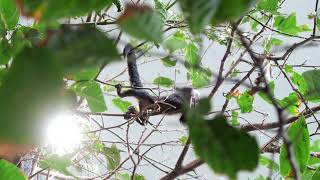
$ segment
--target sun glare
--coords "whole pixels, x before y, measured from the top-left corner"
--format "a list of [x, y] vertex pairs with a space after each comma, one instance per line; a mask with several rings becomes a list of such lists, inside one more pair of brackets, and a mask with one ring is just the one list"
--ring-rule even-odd
[[50, 120], [47, 129], [47, 134], [46, 141], [50, 148], [56, 153], [61, 155], [72, 152], [72, 150], [73, 150], [80, 145], [82, 138], [82, 136], [79, 125], [81, 118], [77, 116], [68, 114], [61, 114]]

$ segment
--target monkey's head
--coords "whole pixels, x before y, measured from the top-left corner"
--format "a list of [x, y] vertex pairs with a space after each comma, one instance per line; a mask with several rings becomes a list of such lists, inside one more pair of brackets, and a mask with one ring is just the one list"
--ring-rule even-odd
[[125, 45], [127, 46], [124, 47], [123, 53], [124, 57], [128, 57], [126, 56], [130, 55], [134, 53], [133, 46], [129, 43]]

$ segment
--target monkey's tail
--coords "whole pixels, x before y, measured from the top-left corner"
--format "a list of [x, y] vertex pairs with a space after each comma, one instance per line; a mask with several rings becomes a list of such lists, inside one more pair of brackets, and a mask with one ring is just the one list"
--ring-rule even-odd
[[142, 82], [141, 82], [139, 74], [138, 69], [136, 62], [136, 58], [137, 60], [135, 53], [131, 44], [127, 44], [124, 49], [123, 52], [124, 57], [127, 58], [128, 70], [129, 74], [129, 78], [131, 85], [131, 86], [136, 87], [143, 87]]

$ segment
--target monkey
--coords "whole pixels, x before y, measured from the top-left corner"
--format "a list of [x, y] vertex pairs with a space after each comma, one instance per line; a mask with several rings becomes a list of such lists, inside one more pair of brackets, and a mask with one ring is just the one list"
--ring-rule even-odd
[[160, 96], [150, 95], [149, 92], [144, 89], [141, 81], [136, 62], [137, 58], [134, 50], [131, 44], [127, 44], [123, 51], [123, 55], [127, 60], [129, 79], [132, 88], [128, 90], [122, 90], [122, 85], [118, 84], [115, 86], [117, 91], [118, 96], [122, 98], [127, 97], [134, 97], [138, 100], [139, 108], [139, 112], [134, 106], [130, 106], [124, 117], [126, 119], [136, 118], [136, 121], [141, 125], [145, 126], [148, 122], [149, 116], [164, 114], [172, 115], [177, 114], [181, 114], [180, 121], [182, 124], [186, 123], [185, 116], [182, 111], [183, 105], [186, 104], [191, 104], [189, 105], [194, 106], [199, 102], [200, 98], [200, 93], [196, 90], [191, 87], [186, 87], [176, 88], [174, 92], [167, 96]]

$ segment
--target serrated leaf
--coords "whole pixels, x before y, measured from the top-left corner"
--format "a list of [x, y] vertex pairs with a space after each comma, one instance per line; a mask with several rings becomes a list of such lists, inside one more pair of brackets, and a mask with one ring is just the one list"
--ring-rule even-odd
[[187, 45], [186, 39], [187, 41], [185, 34], [181, 33], [183, 32], [177, 31], [175, 34], [165, 41], [163, 43], [164, 48], [168, 49], [170, 53], [172, 53], [176, 51], [177, 50], [184, 49]]
[[63, 174], [68, 176], [72, 176], [75, 177], [67, 168], [69, 167], [73, 164], [71, 160], [72, 156], [69, 154], [65, 154], [67, 155], [60, 156], [56, 154], [46, 156], [42, 161], [41, 159], [40, 164], [39, 162], [41, 168], [48, 168], [53, 169]]
[[2, 35], [1, 32], [9, 30], [13, 30], [17, 24], [19, 20], [20, 15], [19, 12], [16, 7], [14, 1], [10, 0], [0, 0], [0, 36]]
[[120, 163], [120, 153], [119, 148], [118, 150], [115, 144], [114, 144], [109, 148], [110, 147], [105, 147], [104, 150], [104, 154], [107, 160], [107, 164], [108, 170], [112, 171], [113, 170], [118, 167], [118, 166]]
[[78, 95], [85, 98], [87, 100], [89, 107], [92, 112], [102, 112], [107, 110], [106, 104], [101, 90], [99, 84], [93, 81], [83, 81], [75, 83], [71, 87], [71, 89]]
[[120, 98], [116, 98], [112, 100], [112, 103], [119, 109], [123, 112], [127, 112], [129, 106], [133, 105], [132, 104], [131, 102], [123, 100]]
[[137, 5], [127, 5], [125, 10], [122, 16], [120, 16], [118, 20], [120, 26], [122, 30], [133, 36], [137, 38], [142, 39], [148, 40], [153, 42], [158, 43], [162, 41], [163, 27], [163, 23], [159, 14], [158, 13], [153, 11], [151, 7], [144, 5], [139, 6]]
[[260, 0], [260, 1], [257, 6], [257, 8], [258, 10], [272, 13], [277, 13], [278, 6], [279, 0]]
[[259, 163], [263, 166], [268, 167], [266, 168], [273, 170], [276, 174], [279, 170], [279, 165], [275, 162], [267, 157], [262, 155], [260, 155]]
[[110, 0], [92, 0], [88, 1], [74, 0], [67, 1], [61, 0], [40, 0], [36, 1], [32, 0], [23, 0], [25, 1], [18, 0], [17, 3], [21, 10], [23, 15], [30, 16], [38, 20], [48, 21], [57, 19], [65, 17], [72, 17], [84, 15], [91, 11], [99, 11], [103, 8], [109, 5], [114, 1]]
[[39, 48], [35, 49], [29, 48], [25, 48], [16, 58], [9, 70], [0, 88], [0, 112], [1, 116], [0, 121], [0, 138], [14, 143], [29, 144], [33, 144], [38, 143], [43, 140], [39, 134], [43, 128], [43, 123], [45, 119], [47, 119], [48, 114], [55, 113], [60, 110], [63, 97], [61, 93], [63, 89], [62, 73], [60, 73], [60, 69], [54, 61], [51, 54], [45, 49]]
[[27, 180], [27, 178], [20, 170], [16, 165], [12, 164], [9, 162], [5, 160], [0, 159], [0, 179], [7, 180]]
[[153, 84], [164, 87], [167, 87], [168, 88], [173, 86], [174, 82], [174, 81], [169, 78], [161, 76], [159, 77], [158, 77], [153, 80]]
[[249, 113], [253, 111], [253, 105], [254, 97], [252, 95], [251, 96], [247, 90], [246, 92], [241, 95], [241, 96], [236, 98], [236, 101], [241, 111], [241, 113]]
[[[113, 42], [103, 33], [97, 29], [93, 27], [87, 26], [77, 28], [65, 27], [61, 27], [53, 36], [48, 42], [48, 46], [54, 53], [56, 61], [63, 65], [66, 73], [70, 73], [77, 72], [90, 68], [95, 68], [98, 66], [104, 65], [112, 61], [119, 59], [119, 54]], [[94, 45], [92, 44], [94, 41]]]
[[241, 170], [247, 170], [252, 171], [258, 166], [259, 150], [256, 140], [248, 134], [237, 129], [228, 124], [227, 120], [224, 116], [220, 115], [208, 120], [203, 117], [210, 109], [210, 101], [207, 99], [202, 99], [196, 108], [191, 109], [186, 106], [184, 107], [184, 111], [187, 115], [187, 119], [191, 141], [194, 147], [196, 154], [204, 161], [217, 173], [225, 174], [232, 178], [235, 178], [237, 173]]
[[320, 70], [310, 70], [305, 72], [301, 75], [304, 77], [305, 81], [306, 82], [308, 87], [304, 95], [305, 95], [305, 98], [309, 101], [315, 102], [319, 102], [320, 100]]
[[[288, 130], [288, 136], [291, 143], [291, 145], [293, 149], [294, 158], [298, 166], [301, 173], [303, 174], [303, 173], [306, 169], [310, 154], [310, 144], [309, 133], [307, 125], [304, 117], [302, 116], [299, 120], [291, 124]], [[287, 152], [286, 148], [282, 144], [280, 151], [280, 172], [282, 176], [289, 176], [292, 172], [290, 164], [289, 164]]]
[[172, 67], [176, 66], [177, 60], [175, 59], [170, 58], [170, 56], [165, 56], [167, 57], [161, 58], [161, 60], [164, 66], [168, 67]]

